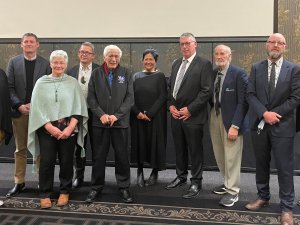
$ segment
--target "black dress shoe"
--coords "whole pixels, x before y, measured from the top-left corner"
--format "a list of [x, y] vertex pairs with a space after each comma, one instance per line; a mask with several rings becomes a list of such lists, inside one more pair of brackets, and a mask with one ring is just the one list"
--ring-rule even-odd
[[183, 185], [186, 184], [187, 180], [185, 177], [185, 179], [181, 179], [178, 177], [176, 177], [172, 182], [168, 184], [165, 188], [169, 190], [170, 189], [172, 189]]
[[95, 201], [97, 197], [101, 192], [99, 191], [91, 190], [93, 191], [90, 191], [85, 201], [87, 203], [91, 203]]
[[7, 199], [8, 198], [15, 196], [22, 191], [25, 190], [25, 183], [20, 183], [22, 184], [15, 184], [15, 185], [11, 190], [10, 189], [6, 195]]
[[192, 184], [187, 191], [183, 196], [183, 198], [189, 199], [190, 198], [194, 197], [198, 195], [201, 189], [201, 185], [197, 184]]
[[138, 168], [137, 173], [137, 185], [140, 187], [145, 187], [145, 183], [144, 178], [143, 170], [142, 168]]
[[150, 186], [156, 184], [158, 179], [158, 170], [154, 169], [153, 169], [148, 179], [145, 184], [145, 186]]
[[83, 183], [83, 179], [81, 178], [75, 178], [75, 179], [72, 184], [73, 189], [74, 188], [78, 188], [81, 187]]
[[133, 201], [133, 199], [129, 190], [130, 189], [120, 189], [121, 197], [123, 201], [123, 202], [128, 203], [132, 203]]

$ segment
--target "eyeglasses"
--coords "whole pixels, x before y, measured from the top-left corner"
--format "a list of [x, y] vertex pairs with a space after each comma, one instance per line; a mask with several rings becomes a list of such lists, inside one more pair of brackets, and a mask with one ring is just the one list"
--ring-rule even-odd
[[78, 53], [82, 55], [94, 55], [94, 53], [83, 51], [79, 51]]
[[282, 46], [286, 45], [286, 43], [279, 41], [267, 41], [268, 44], [276, 45], [277, 43], [278, 46]]
[[189, 47], [191, 44], [192, 43], [196, 42], [194, 41], [190, 42], [188, 42], [180, 43], [181, 48], [182, 47], [185, 46]]

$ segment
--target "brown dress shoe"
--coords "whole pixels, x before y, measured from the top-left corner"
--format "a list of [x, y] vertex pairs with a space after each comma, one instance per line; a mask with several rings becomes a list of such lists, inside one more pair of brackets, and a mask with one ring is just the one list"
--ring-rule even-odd
[[56, 205], [59, 206], [64, 206], [68, 203], [69, 199], [69, 194], [60, 194]]
[[292, 225], [294, 224], [293, 217], [293, 212], [282, 212], [281, 215], [281, 225]]
[[265, 206], [269, 205], [269, 201], [268, 200], [264, 200], [259, 198], [254, 201], [248, 203], [245, 207], [249, 210], [257, 210]]
[[41, 209], [45, 209], [53, 207], [52, 206], [52, 204], [50, 198], [42, 198], [41, 200], [40, 198], [40, 203]]

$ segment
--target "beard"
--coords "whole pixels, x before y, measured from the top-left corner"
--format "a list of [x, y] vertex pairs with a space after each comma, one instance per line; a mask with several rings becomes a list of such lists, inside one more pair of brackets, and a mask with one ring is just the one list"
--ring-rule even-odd
[[277, 59], [281, 58], [282, 54], [282, 52], [274, 52], [270, 51], [269, 50], [268, 55], [271, 59]]
[[228, 61], [217, 61], [215, 62], [216, 66], [221, 67], [225, 67], [228, 63]]

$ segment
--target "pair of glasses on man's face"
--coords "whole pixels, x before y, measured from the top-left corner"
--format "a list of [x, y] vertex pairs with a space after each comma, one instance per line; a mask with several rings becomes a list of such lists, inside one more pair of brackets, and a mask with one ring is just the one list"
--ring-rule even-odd
[[80, 80], [82, 84], [85, 84], [86, 82], [85, 77], [83, 75]]

